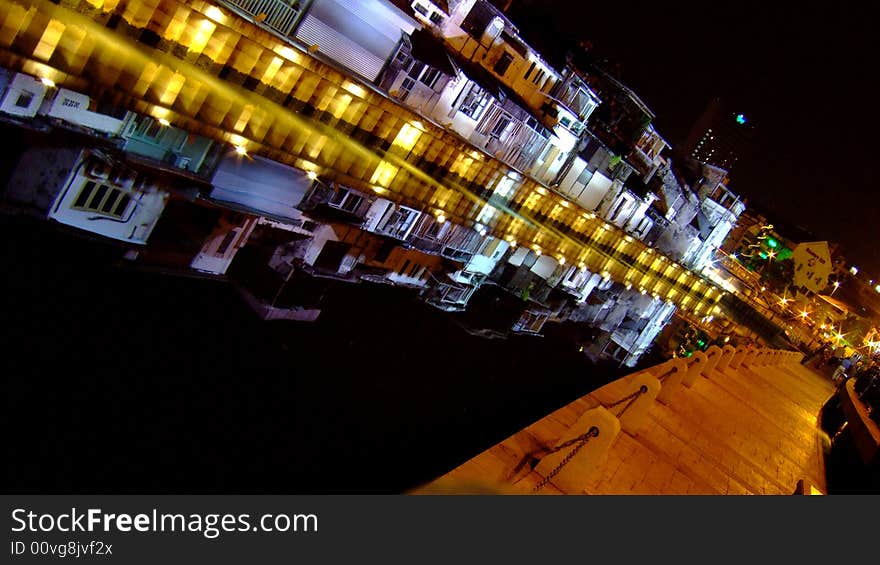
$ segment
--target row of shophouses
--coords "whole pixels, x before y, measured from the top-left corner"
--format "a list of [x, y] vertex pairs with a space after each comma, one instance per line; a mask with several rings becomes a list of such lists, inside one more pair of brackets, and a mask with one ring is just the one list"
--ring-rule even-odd
[[[490, 179], [460, 177], [486, 202], [475, 222], [460, 222], [436, 208], [408, 206], [383, 193], [385, 170], [376, 169], [369, 191], [179, 128], [166, 120], [101, 101], [26, 73], [0, 69], [0, 118], [29, 132], [3, 194], [5, 202], [31, 209], [57, 222], [123, 243], [131, 260], [180, 267], [222, 277], [243, 250], [282, 283], [303, 277], [396, 285], [416, 290], [433, 307], [452, 312], [465, 311], [476, 292], [496, 292], [511, 297], [512, 325], [500, 330], [540, 334], [546, 322], [572, 321], [598, 331], [590, 352], [633, 366], [673, 315], [676, 305], [653, 292], [496, 234], [487, 226], [529, 204], [514, 197], [524, 182], [538, 183], [538, 192], [557, 194], [603, 221], [611, 239], [637, 240], [696, 274], [704, 271], [745, 206], [726, 186], [726, 171], [699, 163], [678, 163], [668, 157], [668, 144], [651, 125], [655, 114], [628, 87], [598, 69], [578, 69], [572, 60], [553, 66], [527, 44], [506, 16], [486, 0], [388, 2], [381, 0], [229, 0], [197, 7], [216, 20], [245, 18], [268, 30], [302, 54], [347, 72], [352, 94], [367, 89], [417, 113], [423, 120], [403, 127], [386, 149], [411, 147], [421, 128], [439, 128], [472, 146], [471, 159], [503, 162], [503, 174]], [[422, 172], [436, 177], [459, 172], [433, 170], [427, 165]], [[550, 229], [565, 229], [549, 216], [540, 219]], [[272, 290], [252, 291], [268, 303]]]

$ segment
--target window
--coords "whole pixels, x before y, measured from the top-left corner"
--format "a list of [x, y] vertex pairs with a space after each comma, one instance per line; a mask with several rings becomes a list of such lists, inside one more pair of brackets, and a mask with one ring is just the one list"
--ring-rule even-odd
[[550, 136], [550, 133], [548, 129], [541, 124], [537, 119], [530, 115], [525, 122], [526, 125], [547, 140]]
[[545, 71], [543, 69], [539, 69], [538, 71], [532, 79], [532, 82], [537, 85], [540, 81], [545, 75]]
[[439, 222], [435, 220], [432, 220], [431, 223], [425, 231], [423, 238], [433, 240], [439, 239], [441, 234], [442, 228], [449, 224]]
[[429, 87], [433, 89], [437, 81], [441, 74], [439, 70], [431, 67], [427, 67], [422, 75], [419, 80], [425, 84]]
[[512, 116], [502, 112], [488, 134], [491, 136], [500, 139], [504, 136], [512, 122]]
[[128, 193], [119, 189], [92, 181], [88, 181], [83, 186], [73, 204], [73, 208], [85, 211], [95, 212], [121, 219], [125, 212], [131, 199]]
[[23, 108], [29, 107], [32, 102], [35, 95], [29, 91], [23, 90], [19, 95], [15, 103], [15, 106]]
[[217, 255], [221, 255], [225, 254], [229, 247], [232, 243], [237, 235], [238, 235], [239, 229], [237, 228], [226, 233], [221, 243], [217, 249]]
[[418, 217], [421, 214], [416, 210], [405, 207], [399, 207], [390, 214], [383, 223], [380, 228], [381, 231], [393, 237], [403, 238], [408, 230]]
[[410, 93], [412, 89], [415, 84], [415, 80], [408, 76], [407, 75], [402, 82], [398, 92], [397, 96], [400, 100], [405, 101]]
[[503, 76], [508, 69], [510, 65], [513, 60], [512, 56], [506, 52], [504, 52], [495, 64], [493, 70], [499, 75]]
[[536, 62], [534, 61], [533, 60], [530, 66], [525, 74], [523, 78], [527, 80], [529, 76], [532, 72], [536, 66]]
[[334, 193], [328, 203], [332, 207], [353, 213], [355, 214], [363, 201], [363, 197], [345, 188], [340, 187], [336, 193]]
[[443, 20], [443, 16], [438, 12], [433, 12], [430, 16], [430, 21], [434, 23], [439, 25]]
[[147, 137], [155, 139], [158, 138], [162, 131], [162, 125], [157, 121], [150, 118], [144, 118], [138, 125], [136, 133], [138, 136]]
[[413, 7], [416, 11], [424, 16], [428, 17], [428, 8], [423, 5], [419, 3], [415, 3], [414, 2]]
[[418, 61], [412, 60], [407, 71], [408, 76], [417, 79], [422, 72], [426, 65], [423, 63]]
[[472, 83], [469, 88], [459, 108], [460, 112], [475, 120], [479, 119], [488, 103], [489, 99], [489, 95], [475, 84]]

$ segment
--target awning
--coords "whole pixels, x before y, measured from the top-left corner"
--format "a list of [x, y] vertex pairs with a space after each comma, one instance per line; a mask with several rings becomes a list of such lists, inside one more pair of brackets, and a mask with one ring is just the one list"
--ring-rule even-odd
[[458, 70], [448, 53], [442, 41], [433, 36], [430, 32], [424, 29], [416, 29], [410, 35], [412, 48], [411, 53], [414, 58], [434, 68], [451, 77], [457, 76]]

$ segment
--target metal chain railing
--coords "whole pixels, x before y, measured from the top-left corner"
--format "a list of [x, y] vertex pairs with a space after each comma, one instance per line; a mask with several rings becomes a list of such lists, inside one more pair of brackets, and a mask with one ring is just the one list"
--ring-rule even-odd
[[575, 445], [574, 449], [565, 456], [562, 461], [541, 480], [533, 489], [533, 493], [537, 493], [540, 490], [556, 476], [575, 456], [589, 441], [590, 439], [599, 435], [599, 428], [593, 425], [587, 432], [563, 443], [549, 451], [545, 456], [555, 453], [572, 445]]
[[636, 391], [607, 406], [603, 406], [604, 408], [609, 409], [613, 408], [627, 401], [627, 404], [615, 415], [619, 418], [627, 411], [637, 398], [648, 391], [648, 387], [645, 385], [641, 385]]
[[666, 378], [678, 371], [678, 367], [672, 367], [664, 373], [656, 378], [661, 382]]
[[[588, 432], [565, 442], [554, 448], [544, 455], [545, 456], [555, 453], [572, 445], [576, 445], [563, 459], [560, 463], [545, 476], [533, 489], [533, 493], [536, 493], [549, 483], [578, 453], [589, 441], [593, 437], [599, 436], [599, 429], [593, 425]], [[610, 409], [625, 403], [625, 405], [616, 415], [619, 419], [626, 412], [641, 395], [648, 392], [648, 387], [642, 384], [637, 390], [615, 402], [608, 405], [603, 405], [603, 408]], [[664, 378], [676, 371], [674, 367], [660, 378]]]

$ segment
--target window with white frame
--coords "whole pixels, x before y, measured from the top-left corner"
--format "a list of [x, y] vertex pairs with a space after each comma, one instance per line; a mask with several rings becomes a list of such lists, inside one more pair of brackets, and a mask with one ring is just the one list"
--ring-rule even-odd
[[490, 99], [490, 95], [474, 83], [467, 87], [461, 103], [458, 108], [459, 112], [477, 121], [484, 111]]
[[99, 213], [113, 218], [122, 219], [129, 205], [131, 198], [127, 192], [112, 186], [90, 180], [84, 184], [76, 198], [72, 207], [80, 210]]
[[438, 69], [431, 67], [426, 67], [419, 78], [420, 82], [424, 84], [433, 89], [441, 75], [441, 73]]
[[329, 206], [352, 213], [356, 213], [361, 204], [364, 200], [364, 197], [344, 187], [340, 186], [328, 202]]
[[509, 113], [501, 111], [489, 131], [490, 136], [502, 140], [512, 127], [513, 122], [513, 118]]
[[380, 230], [394, 237], [403, 238], [421, 213], [416, 210], [402, 206], [396, 208], [387, 216], [379, 227]]

